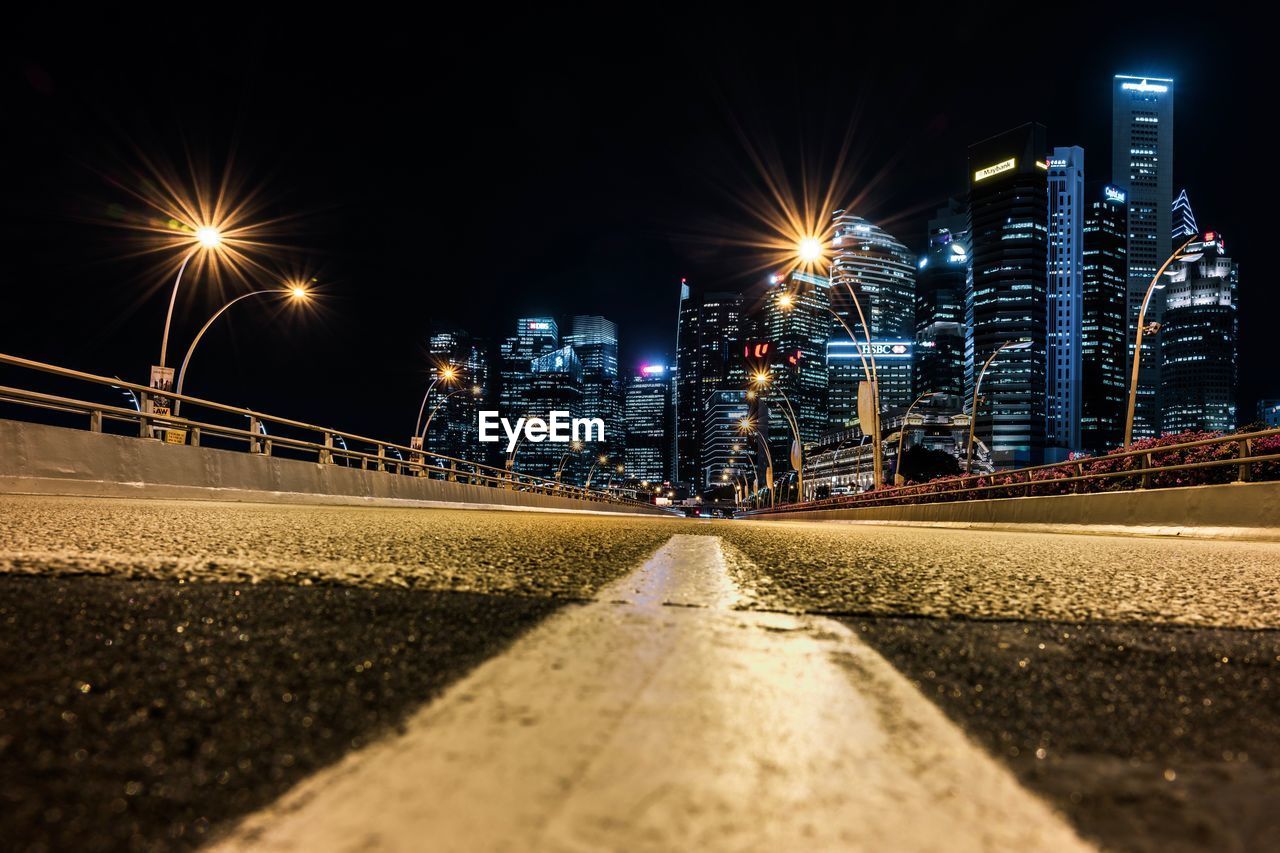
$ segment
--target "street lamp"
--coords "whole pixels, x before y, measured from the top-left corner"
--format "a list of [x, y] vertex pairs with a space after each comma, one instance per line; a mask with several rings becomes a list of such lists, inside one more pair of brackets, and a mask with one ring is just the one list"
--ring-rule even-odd
[[430, 394], [438, 383], [443, 382], [446, 386], [454, 383], [459, 377], [459, 370], [453, 364], [446, 364], [438, 369], [436, 375], [429, 385], [423, 398], [413, 434], [414, 439], [423, 434], [422, 421]]
[[569, 449], [563, 454], [555, 473], [554, 479], [558, 482], [561, 480], [563, 469], [569, 456], [581, 452], [584, 447], [584, 443], [579, 440], [574, 440], [570, 442]]
[[[791, 460], [797, 473], [797, 496], [803, 495], [803, 446], [796, 416], [790, 401], [781, 389], [774, 387], [773, 390], [777, 392], [785, 404], [784, 414], [792, 431], [795, 451]], [[766, 390], [771, 387], [773, 376], [769, 371], [760, 370], [753, 375], [752, 381], [758, 389]]]
[[594, 472], [598, 465], [607, 464], [609, 460], [607, 454], [600, 454], [590, 468], [586, 479], [584, 488], [589, 489]]
[[1028, 339], [1007, 342], [998, 347], [986, 360], [976, 379], [970, 417], [970, 428], [967, 445], [965, 474], [969, 476], [972, 472], [972, 454], [977, 416], [980, 387], [986, 371], [997, 356], [1005, 350], [1025, 350], [1031, 347], [1032, 341]]
[[197, 227], [194, 235], [195, 243], [183, 258], [176, 276], [169, 303], [164, 326], [159, 363], [160, 368], [166, 367], [167, 350], [172, 318], [176, 302], [176, 296], [180, 286], [185, 269], [192, 258], [201, 251], [214, 251], [221, 247], [223, 241], [221, 232], [217, 227], [210, 225]]
[[[272, 295], [283, 296], [296, 303], [305, 302], [310, 296], [309, 291], [302, 284], [294, 284], [284, 288], [252, 291], [230, 300], [211, 316], [201, 328], [188, 348], [178, 372], [175, 393], [182, 395], [186, 371], [190, 360], [197, 346], [205, 333], [219, 317], [234, 305], [251, 297]], [[176, 417], [180, 412], [181, 400], [177, 398], [174, 402], [173, 412]]]
[[443, 396], [432, 409], [427, 418], [425, 423], [422, 428], [421, 436], [424, 442], [433, 419], [438, 410], [452, 397], [464, 391], [469, 391], [474, 397], [479, 397], [482, 392], [481, 386], [477, 385], [472, 385], [469, 389], [459, 388]]
[[896, 464], [895, 465], [895, 485], [901, 485], [905, 483], [905, 478], [901, 473], [901, 469], [903, 450], [906, 439], [906, 430], [912, 410], [918, 404], [926, 397], [936, 394], [937, 392], [930, 391], [922, 394], [909, 406], [904, 415], [902, 425], [899, 431], [899, 439]]
[[770, 451], [767, 443], [750, 418], [743, 418], [739, 423], [739, 429], [743, 434], [752, 435], [758, 440], [765, 453], [766, 458], [767, 486], [771, 506], [775, 504], [773, 490], [773, 465]]
[[1132, 441], [1132, 430], [1136, 407], [1137, 388], [1141, 358], [1141, 348], [1144, 332], [1146, 311], [1154, 291], [1163, 289], [1166, 285], [1161, 279], [1170, 264], [1179, 259], [1196, 260], [1200, 255], [1183, 255], [1184, 250], [1198, 238], [1197, 234], [1185, 242], [1165, 261], [1156, 273], [1147, 289], [1139, 313], [1135, 333], [1135, 342], [1132, 359], [1131, 377], [1124, 435], [1124, 449], [1129, 451]]

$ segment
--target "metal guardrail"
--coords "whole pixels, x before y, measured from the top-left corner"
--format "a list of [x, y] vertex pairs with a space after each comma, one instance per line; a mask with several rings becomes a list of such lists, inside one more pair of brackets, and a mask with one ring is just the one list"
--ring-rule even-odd
[[[597, 490], [564, 484], [560, 482], [362, 436], [169, 391], [161, 393], [147, 386], [0, 353], [0, 364], [103, 387], [116, 394], [126, 390], [137, 395], [141, 410], [9, 386], [0, 385], [0, 402], [88, 417], [88, 430], [101, 433], [106, 422], [132, 423], [140, 440], [155, 440], [156, 435], [184, 431], [181, 443], [199, 446], [203, 438], [212, 436], [245, 446], [249, 453], [270, 456], [283, 450], [325, 464], [338, 464], [370, 470], [606, 503], [648, 507], [652, 504]], [[209, 420], [149, 412], [147, 402], [153, 396], [181, 401], [186, 408], [247, 420], [247, 428], [215, 423]], [[318, 440], [262, 431], [264, 425], [315, 436]]]
[[[1229, 434], [1175, 444], [1160, 445], [1049, 464], [989, 473], [944, 478], [932, 481], [751, 510], [747, 515], [765, 515], [817, 510], [923, 504], [1012, 497], [1056, 495], [1166, 488], [1197, 483], [1183, 483], [1170, 476], [1185, 472], [1219, 469], [1226, 475], [1205, 477], [1205, 482], [1243, 482], [1280, 478], [1280, 464], [1270, 467], [1266, 463], [1280, 463], [1280, 441], [1264, 442], [1280, 435], [1280, 427], [1253, 432]], [[1186, 458], [1188, 451], [1212, 448], [1217, 457], [1194, 461], [1169, 461]]]

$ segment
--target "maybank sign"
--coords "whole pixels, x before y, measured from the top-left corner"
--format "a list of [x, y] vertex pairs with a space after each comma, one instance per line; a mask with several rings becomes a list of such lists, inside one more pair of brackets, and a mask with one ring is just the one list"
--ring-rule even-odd
[[1010, 158], [1006, 160], [985, 168], [977, 170], [974, 174], [974, 181], [977, 182], [1001, 173], [1012, 170], [1016, 167], [1016, 158]]

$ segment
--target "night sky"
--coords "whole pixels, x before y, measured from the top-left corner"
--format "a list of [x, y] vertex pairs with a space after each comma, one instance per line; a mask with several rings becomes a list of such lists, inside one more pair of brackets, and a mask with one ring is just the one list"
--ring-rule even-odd
[[[817, 182], [850, 128], [857, 158], [849, 182], [866, 196], [857, 210], [918, 249], [931, 211], [964, 187], [966, 145], [1028, 120], [1047, 124], [1050, 145], [1083, 145], [1087, 179], [1110, 178], [1110, 77], [1117, 72], [1176, 77], [1175, 188], [1187, 187], [1201, 228], [1223, 231], [1242, 278], [1242, 423], [1251, 420], [1255, 398], [1280, 394], [1266, 339], [1267, 317], [1280, 308], [1264, 224], [1272, 220], [1270, 78], [1260, 72], [1267, 28], [1221, 7], [1155, 4], [1158, 23], [1138, 23], [1080, 5], [1041, 15], [995, 6], [904, 7], [899, 17], [866, 15], [867, 4], [820, 4], [821, 15], [801, 15], [777, 4], [757, 13], [738, 5], [701, 13], [627, 5], [617, 17], [536, 7], [520, 15], [480, 6], [474, 19], [330, 16], [317, 5], [304, 18], [199, 6], [196, 13], [17, 16], [6, 22], [0, 95], [4, 180], [0, 258], [0, 351], [141, 381], [157, 353], [166, 296], [153, 264], [120, 258], [119, 233], [101, 224], [110, 205], [138, 206], [110, 181], [138, 168], [139, 155], [180, 166], [188, 156], [219, 173], [232, 158], [235, 178], [260, 190], [267, 215], [292, 217], [281, 229], [282, 263], [315, 273], [323, 310], [306, 317], [247, 304], [209, 334], [188, 378], [188, 393], [379, 436], [408, 434], [425, 384], [425, 336], [433, 324], [459, 326], [497, 341], [522, 314], [601, 313], [619, 323], [624, 366], [670, 357], [679, 279], [743, 289], [757, 282], [742, 272], [758, 260], [729, 245], [737, 228], [756, 224], [732, 199], [762, 185], [743, 139], [798, 181], [802, 161]], [[174, 347], [178, 354], [221, 297], [194, 281], [182, 297]]]

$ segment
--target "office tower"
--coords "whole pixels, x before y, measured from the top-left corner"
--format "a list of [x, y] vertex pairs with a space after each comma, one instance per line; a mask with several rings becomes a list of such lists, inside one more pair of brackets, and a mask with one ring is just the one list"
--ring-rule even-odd
[[[584, 393], [582, 363], [571, 346], [562, 346], [530, 361], [526, 403], [529, 415], [546, 419], [553, 410], [567, 412], [569, 417], [596, 417], [585, 412], [583, 403]], [[569, 446], [565, 443], [524, 440], [517, 447], [514, 457], [514, 470], [550, 479], [553, 478]], [[575, 478], [565, 475], [565, 482], [573, 482]], [[575, 456], [580, 462], [582, 453]], [[606, 422], [606, 435], [609, 426]]]
[[600, 417], [606, 425], [605, 442], [587, 448], [587, 452], [575, 460], [572, 466], [574, 470], [583, 465], [586, 459], [605, 454], [612, 458], [622, 458], [625, 436], [623, 420], [623, 389], [618, 373], [618, 338], [616, 325], [604, 317], [593, 315], [579, 315], [572, 318], [570, 333], [563, 336], [563, 343], [572, 346], [582, 364], [583, 380], [583, 417]]
[[[756, 356], [745, 348], [753, 345], [749, 340], [744, 348], [748, 379], [755, 370], [766, 370], [772, 377], [771, 389], [764, 396], [777, 399], [769, 408], [770, 417], [760, 428], [782, 452], [779, 468], [784, 467], [789, 454], [786, 449], [794, 438], [786, 416], [794, 413], [802, 443], [816, 441], [827, 426], [827, 390], [828, 374], [826, 347], [832, 330], [827, 278], [797, 270], [784, 277], [773, 276], [759, 304], [755, 324], [759, 341], [769, 345], [764, 356]], [[789, 401], [790, 409], [786, 409], [782, 394]]]
[[[839, 427], [857, 420], [857, 386], [865, 379], [859, 351], [876, 361], [881, 410], [910, 404], [913, 398], [913, 356], [915, 325], [915, 261], [907, 248], [890, 234], [861, 217], [838, 210], [833, 216], [831, 306], [861, 343], [856, 348], [845, 328], [833, 320], [828, 353], [828, 405], [829, 425]], [[848, 289], [856, 294], [871, 336], [871, 348], [866, 347], [862, 322]]]
[[1046, 131], [1042, 125], [1031, 122], [968, 147], [970, 228], [972, 244], [972, 284], [965, 303], [977, 369], [1005, 343], [1029, 340], [1029, 348], [1002, 352], [984, 378], [976, 428], [977, 437], [991, 442], [992, 462], [998, 467], [1038, 464], [1044, 457], [1045, 425], [1047, 297], [1047, 164], [1042, 160]]
[[1238, 372], [1238, 267], [1225, 252], [1225, 244], [1221, 233], [1209, 232], [1188, 247], [1189, 258], [1172, 265], [1166, 290], [1164, 319], [1159, 332], [1163, 362], [1161, 392], [1163, 403], [1162, 429], [1166, 434], [1192, 430], [1232, 430], [1237, 426], [1236, 391]]
[[[1172, 252], [1173, 80], [1165, 78], [1116, 75], [1113, 82], [1112, 143], [1112, 180], [1127, 196], [1129, 225], [1128, 246], [1128, 285], [1127, 350], [1131, 350], [1137, 319], [1148, 286], [1161, 265]], [[1144, 337], [1133, 438], [1153, 437], [1160, 428], [1160, 336]], [[1147, 310], [1147, 321], [1161, 322], [1165, 296], [1157, 290]], [[1128, 352], [1128, 364], [1132, 364], [1133, 352]]]
[[1258, 402], [1258, 420], [1267, 428], [1273, 428], [1280, 427], [1280, 399], [1265, 399]]
[[490, 388], [488, 358], [484, 347], [464, 330], [449, 330], [432, 333], [429, 340], [429, 349], [434, 362], [451, 364], [459, 368], [458, 382], [453, 386], [437, 385], [426, 402], [423, 423], [430, 419], [430, 427], [425, 433], [424, 448], [431, 452], [475, 462], [487, 462], [486, 446], [478, 442], [477, 429], [478, 412], [488, 398]]
[[[676, 415], [676, 451], [675, 458], [678, 484], [693, 487], [702, 482], [699, 472], [700, 446], [703, 434], [704, 407], [710, 394], [729, 382], [734, 365], [734, 354], [741, 339], [742, 295], [737, 293], [695, 291], [682, 282], [677, 334]], [[737, 377], [738, 387], [742, 387], [741, 377]]]
[[536, 412], [531, 409], [529, 399], [530, 365], [533, 360], [559, 347], [558, 328], [555, 319], [543, 317], [518, 319], [516, 323], [516, 334], [504, 340], [500, 348], [500, 367], [501, 389], [499, 399], [499, 407], [502, 415], [512, 419]]
[[702, 427], [699, 489], [705, 491], [713, 489], [731, 487], [733, 476], [750, 475], [752, 467], [748, 460], [751, 446], [759, 447], [758, 439], [741, 431], [740, 424], [752, 412], [746, 389], [724, 389], [712, 391], [706, 399], [702, 408]]
[[1081, 448], [1082, 342], [1082, 296], [1084, 177], [1084, 150], [1077, 146], [1055, 148], [1048, 160], [1048, 216], [1047, 325], [1046, 451], [1048, 461], [1060, 461]]
[[1098, 182], [1087, 185], [1085, 196], [1082, 283], [1080, 448], [1091, 453], [1103, 453], [1122, 444], [1128, 377], [1125, 368], [1127, 351], [1126, 336], [1128, 209], [1126, 196], [1120, 188]]
[[930, 392], [962, 395], [964, 387], [965, 340], [964, 303], [970, 267], [968, 216], [962, 201], [954, 198], [948, 206], [940, 209], [928, 223], [928, 249], [917, 263], [915, 303], [915, 339], [913, 392], [917, 396]]
[[673, 412], [669, 371], [663, 364], [643, 365], [637, 374], [627, 382], [625, 396], [625, 413], [626, 435], [625, 464], [628, 478], [653, 483], [663, 483], [671, 478], [670, 452], [671, 444], [669, 439], [673, 422]]
[[1171, 214], [1172, 220], [1171, 251], [1181, 245], [1189, 239], [1196, 237], [1199, 233], [1194, 214], [1185, 187], [1174, 200]]

